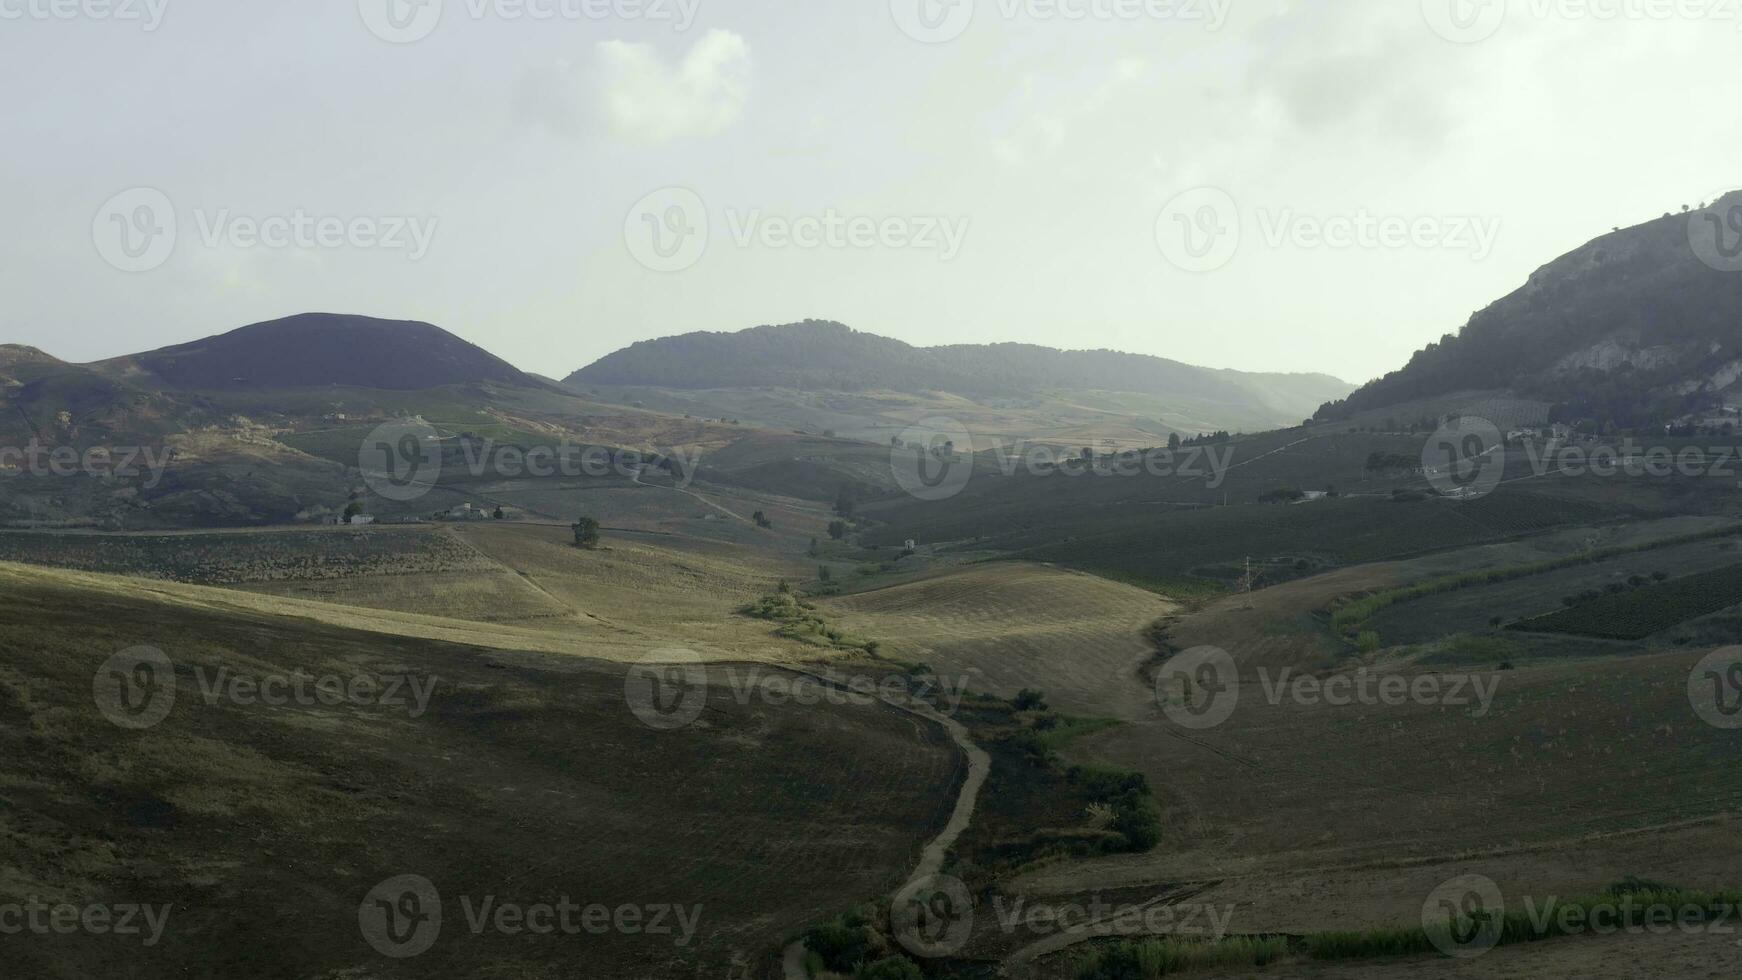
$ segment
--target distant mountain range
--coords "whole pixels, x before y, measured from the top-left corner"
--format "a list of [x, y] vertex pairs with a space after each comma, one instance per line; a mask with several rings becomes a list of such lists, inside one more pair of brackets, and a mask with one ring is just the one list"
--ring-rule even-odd
[[1319, 409], [1318, 418], [1334, 419], [1463, 390], [1500, 389], [1558, 404], [1562, 416], [1608, 420], [1630, 426], [1667, 421], [1710, 409], [1736, 394], [1742, 377], [1742, 191], [1684, 213], [1668, 213], [1659, 219], [1604, 235], [1538, 269], [1521, 288], [1474, 315], [1463, 329], [1416, 353], [1405, 367]]
[[759, 388], [851, 392], [882, 391], [910, 393], [943, 392], [975, 398], [1025, 398], [1041, 392], [1131, 392], [1197, 404], [1218, 404], [1269, 418], [1274, 426], [1296, 423], [1326, 399], [1342, 397], [1354, 386], [1323, 374], [1263, 374], [1201, 368], [1157, 357], [1104, 350], [1068, 351], [1024, 344], [958, 345], [922, 348], [827, 321], [814, 321], [761, 327], [730, 333], [695, 333], [636, 343], [571, 374], [564, 382], [571, 386], [652, 387], [692, 391]]

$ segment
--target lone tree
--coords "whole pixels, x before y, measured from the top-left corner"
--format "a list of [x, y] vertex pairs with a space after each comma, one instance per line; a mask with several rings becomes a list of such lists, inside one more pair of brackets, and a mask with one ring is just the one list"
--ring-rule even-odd
[[828, 531], [832, 539], [837, 540], [844, 540], [849, 531], [849, 526], [845, 521], [835, 520], [830, 523], [828, 527]]
[[843, 518], [852, 517], [856, 508], [856, 496], [850, 486], [841, 486], [834, 507], [836, 514]]
[[589, 517], [581, 517], [572, 527], [575, 538], [575, 545], [580, 548], [591, 550], [596, 549], [600, 542], [600, 525], [596, 519]]
[[767, 517], [763, 511], [757, 509], [752, 516], [754, 522], [758, 527], [766, 529], [773, 526], [772, 521]]

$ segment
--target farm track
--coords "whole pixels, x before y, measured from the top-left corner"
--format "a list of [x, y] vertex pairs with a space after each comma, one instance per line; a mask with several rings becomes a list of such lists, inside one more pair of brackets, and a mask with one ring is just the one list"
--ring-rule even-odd
[[[966, 727], [951, 717], [939, 713], [928, 704], [912, 699], [901, 700], [879, 696], [882, 703], [943, 727], [967, 761], [968, 768], [951, 815], [945, 826], [924, 848], [918, 864], [906, 883], [893, 894], [898, 895], [909, 886], [941, 872], [949, 849], [968, 827], [978, 803], [979, 793], [990, 773], [991, 757], [973, 741]], [[809, 980], [804, 964], [804, 943], [800, 940], [789, 945], [782, 954], [783, 973], [786, 980]], [[788, 667], [791, 672], [808, 676], [833, 685], [839, 680], [821, 673]]]

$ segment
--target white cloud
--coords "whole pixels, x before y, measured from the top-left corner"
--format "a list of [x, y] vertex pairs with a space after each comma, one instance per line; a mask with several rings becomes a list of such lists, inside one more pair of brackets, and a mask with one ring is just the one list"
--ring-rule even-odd
[[652, 46], [613, 40], [598, 45], [602, 76], [602, 105], [606, 117], [617, 136], [639, 142], [662, 143], [684, 138], [710, 136], [726, 130], [739, 119], [747, 102], [751, 65], [749, 46], [742, 36], [728, 31], [714, 30], [697, 42], [678, 65], [667, 64]]

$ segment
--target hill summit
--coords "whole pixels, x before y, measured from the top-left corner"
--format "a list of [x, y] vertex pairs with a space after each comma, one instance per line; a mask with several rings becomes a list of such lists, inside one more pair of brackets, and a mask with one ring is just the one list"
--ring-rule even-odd
[[927, 392], [936, 391], [980, 397], [1022, 397], [1044, 389], [1123, 391], [1176, 396], [1230, 404], [1247, 404], [1301, 417], [1324, 397], [1338, 397], [1351, 387], [1331, 376], [1311, 374], [1259, 374], [1201, 368], [1162, 358], [1107, 350], [1067, 351], [1025, 344], [961, 345], [922, 348], [829, 321], [809, 320], [799, 323], [763, 326], [732, 333], [701, 332], [636, 343], [571, 374], [564, 383], [575, 385], [642, 386], [692, 390], [770, 387], [804, 390]]
[[364, 316], [311, 313], [246, 326], [217, 336], [99, 363], [96, 368], [119, 373], [135, 382], [176, 389], [221, 390], [245, 388], [268, 389], [339, 386], [395, 390], [417, 390], [449, 385], [492, 381], [536, 386], [541, 383], [485, 350], [427, 322], [381, 320]]
[[1473, 315], [1465, 327], [1416, 353], [1406, 366], [1319, 410], [1318, 418], [1333, 419], [1462, 390], [1502, 388], [1563, 405], [1564, 414], [1632, 425], [1666, 421], [1713, 406], [1742, 379], [1742, 190], [1598, 238], [1538, 269], [1523, 287]]

